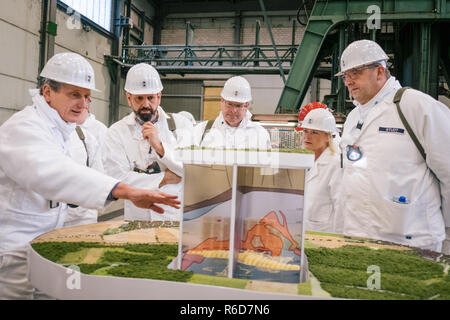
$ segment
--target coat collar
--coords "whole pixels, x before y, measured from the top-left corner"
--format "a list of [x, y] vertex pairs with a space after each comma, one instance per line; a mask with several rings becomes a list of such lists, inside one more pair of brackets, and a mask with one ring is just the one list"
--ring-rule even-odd
[[313, 167], [310, 170], [307, 175], [307, 179], [305, 180], [309, 181], [315, 177], [319, 175], [319, 166], [328, 165], [329, 165], [332, 155], [331, 156], [331, 151], [329, 147], [327, 147], [315, 162]]
[[358, 137], [354, 143], [361, 137], [363, 133], [369, 126], [369, 124], [382, 115], [385, 109], [385, 104], [388, 103], [388, 104], [392, 103], [393, 98], [398, 89], [402, 88], [400, 84], [395, 77], [391, 76], [387, 81], [381, 90], [368, 102], [364, 106], [355, 101], [353, 103], [359, 108], [371, 108], [370, 112], [368, 113], [367, 117], [364, 121], [364, 123], [360, 133]]
[[29, 92], [33, 102], [38, 111], [46, 117], [50, 125], [60, 131], [63, 137], [64, 141], [68, 141], [72, 133], [74, 132], [76, 125], [75, 123], [68, 123], [62, 119], [57, 111], [48, 105], [43, 96], [39, 94], [39, 89], [30, 89]]

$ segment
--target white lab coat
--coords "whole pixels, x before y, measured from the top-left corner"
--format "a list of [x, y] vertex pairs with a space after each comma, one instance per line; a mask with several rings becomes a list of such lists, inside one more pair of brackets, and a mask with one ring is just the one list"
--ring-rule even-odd
[[[363, 107], [359, 105], [349, 114], [345, 123], [341, 144], [344, 154], [344, 163], [342, 208], [344, 217], [344, 234], [379, 239], [417, 247], [439, 250], [439, 246], [445, 238], [444, 219], [450, 226], [450, 166], [448, 160], [450, 156], [450, 111], [446, 106], [427, 95], [411, 88], [404, 93], [401, 103], [403, 113], [427, 154], [426, 164], [421, 155], [401, 122], [395, 105], [392, 101], [396, 92], [401, 86], [392, 76], [377, 95]], [[358, 161], [354, 162], [347, 160], [345, 146], [358, 144], [364, 156]], [[358, 130], [356, 126], [361, 117], [365, 117], [362, 129]], [[403, 204], [395, 202], [401, 196], [405, 196], [408, 202]], [[433, 177], [430, 168], [437, 176], [441, 183]]]
[[171, 115], [175, 123], [175, 128], [174, 132], [173, 132], [177, 142], [176, 141], [177, 147], [184, 147], [188, 147], [196, 144], [194, 139], [195, 139], [194, 123], [186, 117], [177, 113], [172, 113]]
[[[142, 127], [136, 122], [135, 113], [132, 113], [112, 125], [107, 131], [104, 142], [104, 149], [102, 153], [104, 169], [107, 174], [135, 187], [152, 190], [157, 190], [159, 185], [162, 180], [167, 168], [182, 178], [183, 172], [183, 166], [181, 162], [175, 160], [174, 155], [174, 149], [177, 144], [172, 132], [168, 128], [167, 119], [168, 115], [158, 106], [159, 118], [155, 125], [158, 130], [159, 137], [164, 148], [165, 153], [163, 159], [158, 155], [153, 148], [149, 154], [150, 145], [147, 140], [142, 137]], [[163, 205], [161, 205], [165, 210], [164, 214], [157, 213], [152, 210], [138, 208], [129, 201], [125, 200], [124, 205], [124, 216], [125, 220], [159, 221], [169, 220], [178, 222], [181, 217], [181, 209], [176, 209]], [[161, 173], [155, 174], [138, 173], [133, 171], [136, 165], [139, 169], [145, 170], [153, 161], [157, 161], [161, 169]], [[172, 194], [177, 194], [181, 199], [182, 182], [175, 184], [166, 185], [159, 189], [160, 191]]]
[[[104, 171], [101, 154], [101, 149], [107, 128], [103, 123], [95, 119], [94, 114], [89, 114], [84, 123], [80, 126], [83, 132], [88, 154], [85, 148], [77, 133], [75, 131], [71, 134], [70, 141], [70, 153], [72, 158], [80, 165], [86, 165], [87, 155], [89, 155], [89, 167], [103, 173]], [[63, 227], [69, 227], [81, 225], [97, 223], [98, 213], [99, 210], [95, 209], [90, 209], [79, 206], [80, 207], [74, 208], [68, 207], [68, 213]]]
[[340, 167], [341, 160], [339, 151], [332, 155], [328, 147], [314, 163], [314, 165], [307, 173], [306, 180], [305, 203], [304, 211], [306, 217], [305, 221], [307, 230], [323, 232], [338, 233], [342, 232], [338, 214], [338, 204], [340, 187], [342, 176], [342, 170]]
[[[27, 263], [26, 248], [28, 243], [41, 234], [62, 227], [67, 211], [67, 202], [91, 208], [103, 207], [110, 192], [118, 180], [76, 163], [69, 156], [69, 139], [76, 125], [66, 123], [45, 101], [35, 90], [30, 90], [34, 105], [26, 107], [9, 118], [0, 128], [0, 261], [0, 274], [1, 298], [21, 297], [29, 299], [32, 288], [21, 268]], [[56, 208], [50, 208], [50, 199], [53, 203], [60, 202]], [[6, 261], [17, 261], [13, 264], [3, 263]]]
[[[270, 149], [271, 145], [270, 136], [267, 130], [258, 123], [250, 121], [252, 115], [248, 110], [246, 115], [239, 125], [238, 127], [232, 127], [228, 125], [224, 119], [223, 115], [221, 112], [214, 122], [209, 132], [206, 133], [201, 143], [201, 147], [230, 148], [242, 149], [249, 148]], [[207, 124], [207, 120], [197, 125], [202, 129], [200, 130], [203, 134]]]

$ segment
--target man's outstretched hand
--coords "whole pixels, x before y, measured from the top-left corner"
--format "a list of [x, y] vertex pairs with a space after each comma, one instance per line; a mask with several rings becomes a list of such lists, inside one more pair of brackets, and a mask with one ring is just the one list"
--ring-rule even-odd
[[121, 182], [113, 191], [113, 197], [118, 198], [129, 200], [136, 206], [140, 208], [146, 209], [150, 209], [160, 214], [164, 213], [164, 209], [155, 204], [162, 204], [170, 206], [179, 210], [181, 203], [178, 199], [177, 201], [178, 196], [165, 193], [158, 191], [154, 191], [142, 189], [135, 188]]

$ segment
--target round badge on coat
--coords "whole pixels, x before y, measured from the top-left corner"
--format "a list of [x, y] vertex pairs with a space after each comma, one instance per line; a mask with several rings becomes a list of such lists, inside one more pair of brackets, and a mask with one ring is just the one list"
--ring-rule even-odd
[[360, 149], [357, 145], [353, 145], [353, 146], [348, 145], [347, 148], [347, 159], [351, 161], [357, 161], [361, 159], [362, 155], [362, 153]]

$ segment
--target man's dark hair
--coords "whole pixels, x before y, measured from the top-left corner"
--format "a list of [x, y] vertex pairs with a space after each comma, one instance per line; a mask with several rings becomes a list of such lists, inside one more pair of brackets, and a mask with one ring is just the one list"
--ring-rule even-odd
[[40, 88], [40, 95], [43, 95], [43, 88], [45, 84], [48, 84], [53, 91], [58, 92], [62, 85], [62, 83], [49, 79], [45, 79], [43, 83]]

